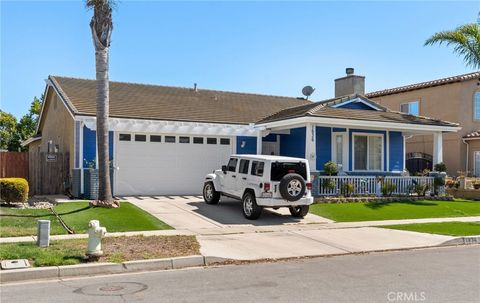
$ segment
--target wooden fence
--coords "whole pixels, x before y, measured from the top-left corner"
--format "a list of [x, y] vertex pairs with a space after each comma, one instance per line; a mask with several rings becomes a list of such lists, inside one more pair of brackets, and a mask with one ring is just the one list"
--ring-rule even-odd
[[24, 178], [28, 180], [29, 176], [29, 165], [28, 152], [0, 152], [0, 178], [6, 178], [15, 177]]
[[65, 185], [69, 178], [69, 153], [48, 153], [31, 150], [29, 153], [29, 175], [30, 195], [42, 194], [46, 195], [53, 194], [63, 194], [65, 190]]

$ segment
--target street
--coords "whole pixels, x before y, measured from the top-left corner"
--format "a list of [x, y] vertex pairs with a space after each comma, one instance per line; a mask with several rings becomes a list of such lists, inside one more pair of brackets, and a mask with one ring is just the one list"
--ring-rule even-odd
[[454, 247], [340, 256], [277, 262], [227, 266], [105, 276], [100, 277], [68, 279], [61, 281], [47, 281], [1, 285], [1, 303], [16, 302], [112, 302], [242, 302], [480, 302], [480, 247], [476, 245], [465, 247]]

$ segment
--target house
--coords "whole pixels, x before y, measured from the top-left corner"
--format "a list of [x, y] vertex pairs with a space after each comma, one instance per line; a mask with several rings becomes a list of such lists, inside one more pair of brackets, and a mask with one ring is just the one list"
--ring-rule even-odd
[[[333, 159], [345, 174], [358, 175], [400, 175], [405, 168], [405, 138], [415, 134], [428, 134], [434, 137], [432, 152], [435, 163], [443, 160], [442, 143], [443, 133], [455, 132], [461, 129], [454, 123], [392, 111], [364, 96], [364, 77], [353, 74], [353, 69], [347, 69], [348, 75], [335, 80], [336, 92], [335, 98], [319, 102], [312, 102], [305, 99], [198, 89], [115, 82], [110, 82], [110, 154], [113, 170], [113, 191], [116, 196], [137, 195], [173, 195], [200, 194], [204, 175], [226, 163], [230, 154], [273, 154], [307, 158], [312, 171], [319, 175], [325, 162]], [[36, 136], [28, 142], [30, 149], [50, 153], [62, 152], [70, 154], [69, 175], [80, 183], [81, 192], [85, 191], [84, 170], [93, 164], [96, 157], [95, 114], [95, 81], [55, 76], [49, 76], [46, 87], [45, 100], [39, 120]]]
[[[461, 171], [467, 171], [476, 176], [480, 176], [480, 138], [474, 134], [480, 129], [480, 71], [441, 79], [419, 83], [373, 92], [366, 94], [368, 98], [391, 109], [415, 115], [434, 117], [442, 120], [456, 122], [463, 128], [458, 132], [452, 132], [445, 134], [443, 141], [444, 161], [447, 167], [449, 175], [455, 176]], [[432, 148], [434, 140], [432, 135], [416, 135], [407, 138], [406, 150], [407, 154], [407, 168], [412, 171], [417, 171], [425, 168], [432, 169]]]

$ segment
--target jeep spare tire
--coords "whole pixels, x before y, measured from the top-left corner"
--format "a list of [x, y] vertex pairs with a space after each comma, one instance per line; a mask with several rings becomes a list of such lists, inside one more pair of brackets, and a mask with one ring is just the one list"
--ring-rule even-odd
[[289, 173], [280, 180], [280, 184], [279, 188], [281, 196], [286, 200], [291, 201], [297, 201], [302, 198], [305, 193], [306, 189], [306, 185], [305, 181], [301, 175], [294, 173]]

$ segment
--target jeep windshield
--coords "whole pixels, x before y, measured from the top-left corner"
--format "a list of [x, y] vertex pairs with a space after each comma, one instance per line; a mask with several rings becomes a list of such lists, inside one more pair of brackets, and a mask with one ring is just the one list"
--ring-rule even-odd
[[273, 162], [271, 166], [271, 180], [274, 181], [280, 181], [285, 175], [290, 173], [294, 173], [298, 174], [304, 178], [304, 180], [307, 180], [306, 164], [303, 162]]

